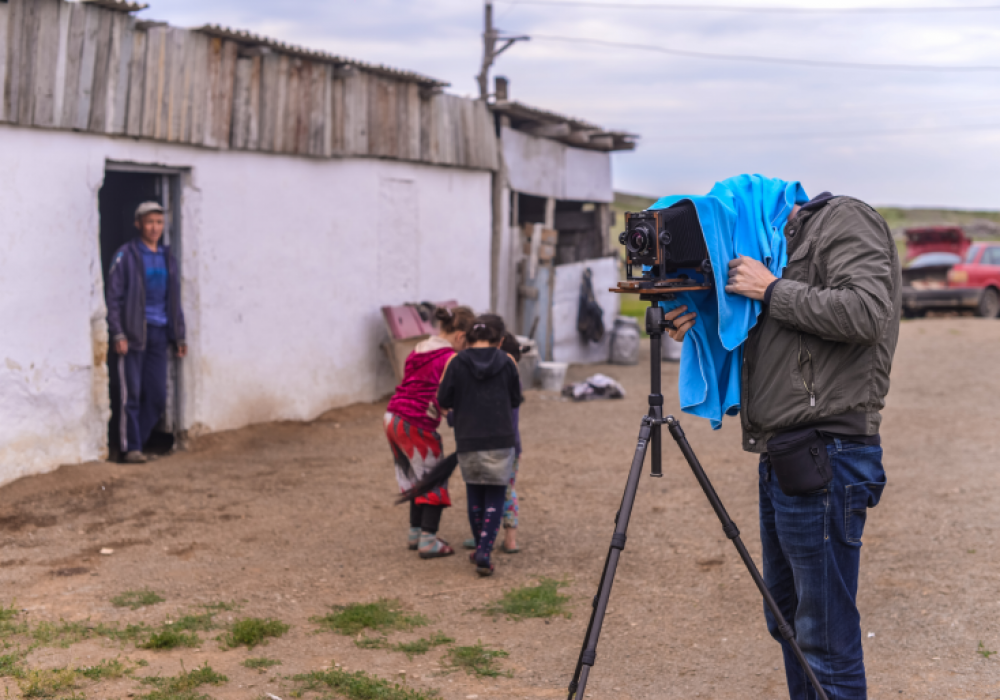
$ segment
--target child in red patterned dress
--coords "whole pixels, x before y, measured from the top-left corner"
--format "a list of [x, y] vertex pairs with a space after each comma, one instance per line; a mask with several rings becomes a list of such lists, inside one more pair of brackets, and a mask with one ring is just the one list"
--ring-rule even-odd
[[[461, 306], [453, 309], [437, 308], [434, 318], [439, 321], [439, 334], [418, 344], [406, 360], [403, 379], [389, 403], [384, 418], [384, 426], [394, 459], [397, 481], [401, 492], [410, 489], [443, 458], [443, 445], [437, 429], [442, 418], [442, 411], [437, 399], [437, 393], [441, 378], [449, 359], [465, 346], [465, 335], [472, 325], [474, 314], [468, 307]], [[411, 550], [418, 550], [421, 558], [429, 559], [451, 555], [455, 551], [437, 535], [443, 509], [451, 505], [446, 481], [429, 492], [411, 501], [408, 545]]]

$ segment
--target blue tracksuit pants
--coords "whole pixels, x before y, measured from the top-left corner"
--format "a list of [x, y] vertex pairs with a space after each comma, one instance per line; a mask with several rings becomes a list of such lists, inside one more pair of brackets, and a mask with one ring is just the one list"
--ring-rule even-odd
[[141, 451], [161, 417], [166, 406], [167, 392], [167, 371], [169, 356], [169, 344], [166, 327], [148, 325], [145, 350], [139, 351], [130, 348], [127, 354], [118, 358], [119, 377], [122, 388], [121, 440], [123, 452]]

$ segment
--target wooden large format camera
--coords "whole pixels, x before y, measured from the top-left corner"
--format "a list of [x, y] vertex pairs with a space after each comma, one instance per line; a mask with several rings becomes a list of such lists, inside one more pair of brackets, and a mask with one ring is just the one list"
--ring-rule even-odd
[[[651, 295], [710, 289], [714, 285], [710, 259], [694, 204], [689, 200], [682, 200], [668, 208], [625, 213], [625, 230], [619, 235], [619, 241], [626, 249], [626, 280], [621, 281], [613, 292]], [[691, 278], [684, 271], [699, 271], [704, 277], [704, 283]]]

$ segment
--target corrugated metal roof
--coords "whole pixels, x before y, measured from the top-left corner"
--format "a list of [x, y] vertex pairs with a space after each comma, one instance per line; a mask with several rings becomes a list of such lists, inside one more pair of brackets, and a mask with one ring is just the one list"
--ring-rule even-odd
[[86, 4], [90, 4], [110, 10], [128, 13], [135, 12], [148, 8], [149, 4], [134, 2], [129, 2], [126, 0], [80, 0]]
[[621, 131], [611, 131], [586, 121], [533, 107], [509, 100], [496, 101], [490, 108], [495, 112], [509, 117], [513, 128], [542, 137], [560, 141], [572, 146], [601, 151], [634, 150], [638, 134]]
[[[345, 65], [354, 66], [365, 71], [416, 83], [433, 88], [446, 88], [449, 83], [414, 72], [397, 69], [382, 65], [373, 64], [321, 51], [293, 45], [245, 30], [239, 30], [214, 24], [210, 24], [193, 29], [199, 32], [231, 40], [245, 45], [269, 47], [275, 51], [313, 60]], [[98, 2], [114, 2], [117, 0], [94, 0]]]

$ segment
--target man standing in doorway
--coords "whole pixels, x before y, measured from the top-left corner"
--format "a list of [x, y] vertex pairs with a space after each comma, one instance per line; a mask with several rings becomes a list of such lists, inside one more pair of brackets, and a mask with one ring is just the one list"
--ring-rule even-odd
[[142, 450], [166, 407], [168, 359], [171, 345], [179, 359], [187, 354], [184, 317], [180, 302], [180, 282], [176, 262], [167, 246], [160, 243], [164, 230], [164, 210], [158, 202], [144, 202], [136, 209], [135, 222], [139, 235], [116, 251], [108, 274], [107, 295], [108, 323], [113, 349], [117, 356], [118, 378], [121, 386], [120, 421], [121, 451], [126, 462], [140, 463], [148, 461]]

